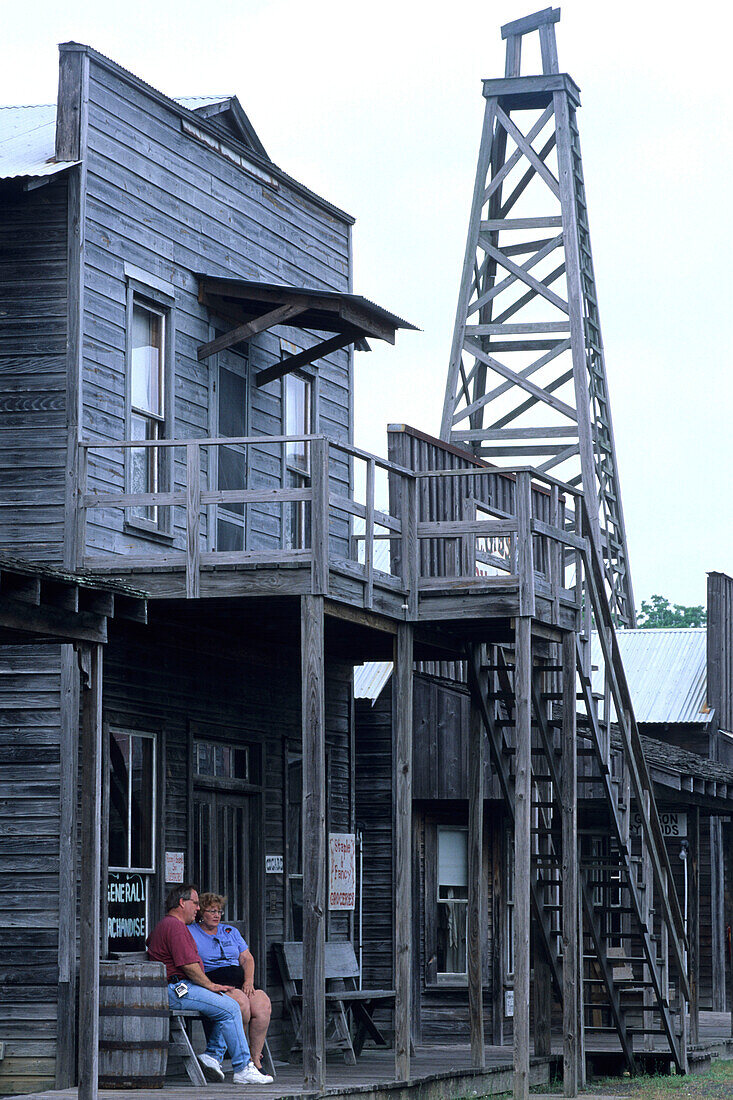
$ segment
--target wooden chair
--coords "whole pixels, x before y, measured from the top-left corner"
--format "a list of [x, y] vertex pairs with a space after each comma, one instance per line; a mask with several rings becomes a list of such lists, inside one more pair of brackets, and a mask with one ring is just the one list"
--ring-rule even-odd
[[[387, 1040], [374, 1021], [373, 1014], [378, 1006], [394, 1001], [395, 991], [382, 989], [371, 990], [357, 989], [360, 969], [351, 942], [327, 941], [325, 947], [327, 1050], [341, 1050], [346, 1063], [354, 1065], [368, 1035], [378, 1044], [388, 1046]], [[303, 942], [286, 942], [273, 945], [283, 985], [286, 1006], [292, 1022], [295, 1038], [291, 1053], [302, 1046], [302, 1008]], [[348, 1018], [350, 1012], [355, 1026], [355, 1033], [352, 1041]]]

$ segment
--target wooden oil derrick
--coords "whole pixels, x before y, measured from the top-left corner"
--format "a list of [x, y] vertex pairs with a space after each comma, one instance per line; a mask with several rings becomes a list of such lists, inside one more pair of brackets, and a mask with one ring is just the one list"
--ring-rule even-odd
[[[520, 607], [511, 644], [470, 658], [467, 678], [514, 831], [514, 1098], [525, 1100], [529, 1090], [529, 973], [534, 972], [536, 1053], [550, 1045], [548, 999], [553, 988], [563, 1005], [565, 1096], [575, 1096], [583, 1075], [585, 1039], [610, 1034], [633, 1072], [640, 1043], [661, 1039], [679, 1071], [686, 1071], [685, 1000], [689, 998], [685, 932], [649, 778], [614, 629], [634, 625], [634, 607], [593, 266], [576, 111], [580, 101], [577, 85], [558, 69], [555, 32], [560, 10], [550, 8], [502, 27], [507, 46], [505, 78], [484, 81], [486, 104], [440, 435], [494, 465], [511, 468], [519, 486], [535, 472], [555, 479], [553, 493], [562, 493], [565, 531], [572, 511], [580, 556], [563, 583], [577, 585], [584, 634], [561, 632], [544, 651], [533, 600], [520, 599], [535, 572], [529, 545], [517, 542]], [[590, 678], [589, 643], [591, 619], [603, 646], [604, 705], [602, 722]], [[524, 36], [539, 31], [542, 74], [523, 77], [520, 62]], [[670, 972], [674, 974], [680, 1023], [678, 1032], [670, 996]], [[610, 707], [621, 743], [612, 762]], [[628, 829], [631, 805], [641, 824], [633, 843]], [[565, 575], [573, 557], [566, 550], [558, 573]]]
[[[445, 396], [441, 436], [500, 466], [526, 463], [583, 489], [604, 567], [605, 585], [614, 620], [620, 626], [634, 626], [634, 606], [592, 257], [578, 127], [579, 90], [570, 77], [558, 70], [555, 30], [560, 10], [550, 8], [503, 26], [502, 37], [507, 42], [505, 78], [484, 80], [485, 114]], [[538, 30], [543, 74], [521, 76], [521, 55], [524, 36]]]

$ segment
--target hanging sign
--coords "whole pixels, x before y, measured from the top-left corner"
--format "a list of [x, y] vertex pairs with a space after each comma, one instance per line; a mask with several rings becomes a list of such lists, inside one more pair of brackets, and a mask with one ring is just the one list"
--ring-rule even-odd
[[[687, 812], [663, 811], [659, 810], [659, 816], [663, 837], [668, 838], [687, 838]], [[632, 819], [630, 828], [634, 835], [640, 835], [641, 829], [641, 817], [637, 812]]]
[[165, 882], [183, 884], [184, 882], [184, 852], [177, 852], [165, 851]]
[[284, 871], [284, 861], [282, 855], [265, 855], [265, 870], [266, 874], [282, 874]]
[[141, 874], [129, 872], [110, 872], [108, 880], [108, 922], [108, 946], [110, 951], [119, 952], [144, 951], [147, 932], [147, 878]]
[[354, 910], [356, 902], [356, 879], [355, 834], [335, 834], [329, 835], [329, 910]]
[[514, 1017], [514, 990], [505, 990], [505, 1017]]

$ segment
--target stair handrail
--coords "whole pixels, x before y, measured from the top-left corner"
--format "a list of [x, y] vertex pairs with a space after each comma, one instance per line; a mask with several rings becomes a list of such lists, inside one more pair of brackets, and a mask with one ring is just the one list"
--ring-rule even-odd
[[[679, 900], [673, 886], [674, 880], [633, 707], [631, 694], [626, 677], [614, 623], [604, 593], [605, 572], [602, 567], [585, 498], [579, 497], [583, 533], [587, 541], [587, 548], [581, 549], [585, 570], [588, 591], [608, 674], [619, 727], [630, 765], [629, 769], [642, 828], [646, 837], [656, 886], [667, 925], [672, 933], [672, 946], [683, 992], [686, 999], [690, 1000], [690, 988], [685, 956], [689, 957], [689, 947]], [[664, 889], [663, 870], [673, 888], [668, 892]], [[642, 796], [646, 790], [650, 795], [648, 813]]]

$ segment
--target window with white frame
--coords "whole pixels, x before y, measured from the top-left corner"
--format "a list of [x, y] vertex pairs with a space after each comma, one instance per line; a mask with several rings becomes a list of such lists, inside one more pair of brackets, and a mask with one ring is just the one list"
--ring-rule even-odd
[[108, 753], [108, 790], [109, 804], [107, 910], [106, 937], [108, 949], [116, 951], [143, 951], [149, 928], [150, 883], [156, 868], [156, 742], [153, 734], [114, 729], [109, 732]]
[[[157, 494], [170, 488], [171, 449], [152, 445], [172, 435], [173, 386], [172, 381], [173, 304], [172, 287], [161, 283], [165, 293], [155, 284], [148, 286], [137, 278], [128, 278], [126, 350], [126, 438], [148, 445], [130, 448], [126, 453], [126, 489], [131, 494]], [[131, 506], [128, 510], [127, 522], [139, 528], [166, 534], [170, 532], [170, 509], [151, 501]]]
[[462, 975], [467, 974], [467, 911], [468, 889], [467, 848], [467, 829], [439, 826], [437, 831], [438, 851], [437, 896], [437, 971], [439, 977]]
[[[297, 437], [312, 434], [314, 429], [314, 382], [306, 374], [292, 373], [285, 376], [283, 390], [283, 419], [285, 435]], [[307, 441], [296, 439], [285, 445], [285, 483], [287, 488], [306, 488], [310, 483], [310, 447]], [[285, 544], [288, 549], [306, 549], [310, 541], [310, 515], [308, 502], [296, 501], [286, 506], [285, 523]], [[283, 354], [295, 354], [299, 350], [296, 345], [281, 340]]]
[[109, 868], [118, 870], [155, 871], [155, 781], [156, 767], [155, 738], [153, 734], [111, 730], [109, 744]]

